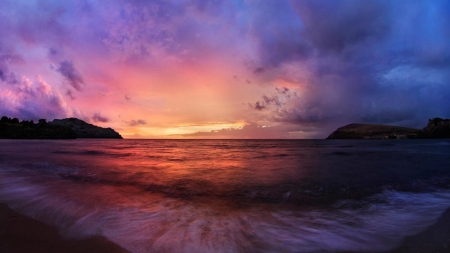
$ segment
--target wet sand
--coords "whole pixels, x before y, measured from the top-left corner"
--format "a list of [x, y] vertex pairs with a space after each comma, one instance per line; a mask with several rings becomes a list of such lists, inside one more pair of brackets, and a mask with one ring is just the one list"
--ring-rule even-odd
[[58, 253], [62, 252], [73, 253], [79, 253], [83, 252], [88, 253], [121, 253], [128, 252], [119, 246], [100, 236], [78, 240], [70, 239], [65, 239], [60, 236], [57, 229], [36, 220], [26, 217], [15, 212], [5, 205], [0, 203], [0, 253]]
[[446, 253], [450, 252], [450, 209], [448, 209], [439, 219], [435, 224], [431, 226], [426, 230], [415, 236], [407, 237], [401, 247], [396, 250], [392, 251], [392, 253], [431, 253], [429, 252], [438, 253]]
[[[61, 252], [76, 253], [101, 253], [105, 252], [118, 253], [128, 252], [115, 244], [100, 236], [80, 240], [66, 239], [62, 238], [58, 233], [57, 229], [36, 220], [26, 217], [15, 212], [5, 205], [0, 203], [0, 253], [57, 253]], [[402, 245], [390, 253], [427, 253], [431, 252], [438, 253], [446, 253], [450, 252], [450, 210], [449, 208], [436, 223], [420, 234], [406, 238]]]

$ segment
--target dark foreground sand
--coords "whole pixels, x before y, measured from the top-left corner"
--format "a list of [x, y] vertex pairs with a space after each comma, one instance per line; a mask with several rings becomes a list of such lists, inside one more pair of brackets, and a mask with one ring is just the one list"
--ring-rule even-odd
[[[62, 238], [58, 233], [57, 229], [35, 220], [24, 216], [17, 213], [8, 208], [5, 204], [0, 204], [0, 253], [58, 253], [62, 252], [73, 253], [123, 253], [128, 251], [102, 237], [98, 236], [81, 240], [70, 240]], [[425, 231], [417, 235], [406, 238], [403, 244], [399, 249], [392, 251], [392, 253], [450, 253], [450, 210], [449, 208], [437, 222]]]
[[391, 253], [450, 253], [450, 209], [445, 212], [437, 222], [426, 230], [419, 234], [411, 237], [407, 238], [400, 248]]
[[109, 241], [103, 237], [97, 236], [88, 239], [76, 240], [63, 239], [58, 233], [57, 229], [35, 220], [16, 213], [5, 205], [0, 203], [0, 253], [60, 253], [64, 252], [71, 253], [119, 253], [128, 252], [119, 246]]

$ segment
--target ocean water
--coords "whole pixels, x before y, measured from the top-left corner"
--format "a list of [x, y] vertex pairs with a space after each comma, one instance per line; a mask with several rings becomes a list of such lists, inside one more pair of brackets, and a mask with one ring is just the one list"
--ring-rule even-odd
[[383, 252], [392, 250], [399, 246], [405, 237], [419, 233], [435, 223], [442, 213], [450, 207], [450, 140], [182, 140], [80, 140], [0, 140], [0, 202], [6, 203], [14, 210], [59, 228], [62, 235], [68, 238], [81, 238], [96, 234], [103, 236], [132, 252]]

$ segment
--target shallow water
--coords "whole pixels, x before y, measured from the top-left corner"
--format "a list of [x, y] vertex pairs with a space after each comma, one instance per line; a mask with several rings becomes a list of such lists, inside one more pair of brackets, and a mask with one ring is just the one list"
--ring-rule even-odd
[[450, 140], [373, 140], [369, 141], [347, 140], [92, 140], [23, 141], [18, 140], [0, 140], [0, 202], [4, 202], [17, 211], [60, 228], [63, 235], [69, 237], [82, 237], [99, 233], [132, 252], [301, 252], [388, 251], [397, 247], [406, 236], [421, 232], [434, 223], [446, 209], [450, 208]]

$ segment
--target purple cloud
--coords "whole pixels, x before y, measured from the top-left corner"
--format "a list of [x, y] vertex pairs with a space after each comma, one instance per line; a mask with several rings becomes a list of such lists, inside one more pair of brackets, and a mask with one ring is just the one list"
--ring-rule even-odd
[[[43, 1], [38, 3], [7, 1], [0, 13], [0, 29], [5, 36], [0, 37], [0, 82], [4, 95], [7, 87], [15, 87], [13, 91], [30, 96], [38, 94], [35, 88], [23, 86], [21, 77], [39, 74], [55, 83], [55, 78], [40, 68], [38, 62], [46, 66], [52, 64], [74, 90], [82, 91], [89, 73], [80, 74], [73, 62], [77, 65], [88, 55], [89, 59], [138, 66], [142, 69], [165, 68], [166, 62], [207, 64], [213, 58], [216, 65], [229, 64], [245, 85], [252, 87], [280, 87], [285, 85], [292, 91], [298, 91], [298, 96], [288, 98], [281, 95], [263, 94], [258, 101], [237, 101], [252, 106], [251, 115], [243, 115], [250, 121], [262, 119], [280, 123], [303, 125], [314, 124], [318, 129], [351, 121], [401, 124], [416, 127], [424, 125], [423, 119], [435, 117], [450, 117], [450, 33], [450, 3], [443, 1], [379, 1], [363, 2], [355, 0], [325, 1], [217, 1], [213, 3], [206, 1], [124, 1], [92, 2], [88, 1], [60, 2]], [[59, 87], [54, 85], [52, 91], [55, 95]], [[50, 50], [41, 60], [43, 50]]]
[[289, 89], [285, 87], [279, 88], [275, 88], [276, 92], [268, 96], [269, 95], [263, 95], [261, 100], [254, 103], [250, 103], [248, 104], [250, 108], [260, 111], [266, 109], [273, 107], [277, 110], [284, 105], [286, 99], [290, 99], [292, 95], [293, 96], [296, 96], [296, 93], [291, 93]]
[[0, 85], [1, 89], [0, 94], [0, 114], [29, 120], [36, 120], [40, 118], [53, 119], [68, 116], [68, 111], [64, 99], [57, 91], [53, 90], [51, 86], [38, 75], [33, 81], [23, 76], [17, 83], [12, 84]]
[[[444, 13], [450, 11], [450, 3], [418, 1], [407, 5], [401, 1], [381, 1], [366, 3], [351, 0], [335, 1], [310, 1], [306, 0], [277, 5], [278, 11], [265, 9], [252, 21], [256, 24], [251, 31], [256, 40], [259, 54], [253, 65], [265, 69], [265, 75], [259, 78], [260, 82], [271, 82], [278, 79], [288, 80], [293, 87], [298, 87], [303, 93], [296, 98], [292, 98], [269, 116], [273, 121], [300, 124], [314, 124], [318, 127], [328, 128], [330, 124], [335, 126], [353, 121], [358, 122], [397, 124], [420, 128], [426, 119], [437, 116], [450, 117], [450, 96], [448, 83], [450, 79], [450, 45], [446, 42], [450, 36], [445, 30], [450, 27], [450, 17]], [[263, 99], [253, 104], [254, 109], [266, 111], [272, 97], [268, 95], [269, 100]], [[285, 14], [283, 18], [273, 19], [270, 25], [264, 26], [263, 20], [273, 16], [279, 11]], [[305, 76], [290, 70], [296, 68], [302, 69], [309, 75]], [[285, 36], [272, 36], [272, 30], [285, 32]]]
[[100, 122], [105, 123], [110, 121], [109, 118], [103, 116], [99, 113], [95, 113], [92, 118], [93, 121], [96, 122]]
[[83, 87], [84, 83], [82, 76], [79, 73], [75, 68], [72, 62], [67, 61], [64, 61], [60, 62], [59, 68], [56, 70], [63, 75], [72, 87], [79, 91], [81, 91]]
[[[0, 54], [0, 80], [9, 84], [16, 84], [19, 82], [17, 77], [15, 73], [9, 71], [9, 65], [12, 64], [21, 64], [25, 63], [23, 59], [20, 55], [8, 53], [4, 53], [6, 54]], [[1, 46], [0, 48], [0, 53], [1, 51]]]
[[148, 123], [146, 121], [142, 119], [137, 119], [139, 120], [131, 120], [128, 124], [129, 126], [133, 126], [144, 125]]
[[66, 93], [64, 94], [72, 100], [76, 99], [76, 98], [73, 94], [72, 90], [70, 89], [68, 89]]

